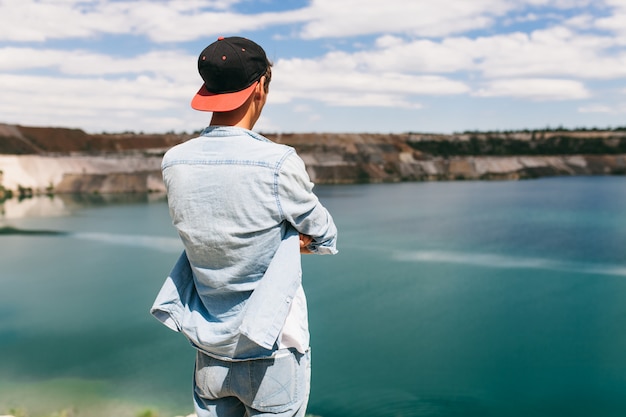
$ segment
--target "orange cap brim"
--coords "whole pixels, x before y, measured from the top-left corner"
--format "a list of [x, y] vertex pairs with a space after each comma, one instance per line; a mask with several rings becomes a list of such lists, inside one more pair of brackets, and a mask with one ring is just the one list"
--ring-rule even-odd
[[221, 112], [234, 110], [243, 105], [253, 92], [258, 83], [258, 81], [243, 90], [231, 93], [224, 93], [218, 94], [209, 92], [204, 85], [200, 89], [191, 101], [191, 107], [196, 110], [202, 111]]

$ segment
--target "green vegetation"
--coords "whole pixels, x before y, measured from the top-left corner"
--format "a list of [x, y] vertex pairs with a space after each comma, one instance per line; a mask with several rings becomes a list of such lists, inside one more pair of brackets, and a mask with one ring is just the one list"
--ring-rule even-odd
[[40, 382], [12, 380], [3, 380], [4, 375], [0, 374], [0, 416], [29, 417], [167, 417], [184, 416], [192, 413], [192, 405], [185, 407], [185, 411], [176, 411], [168, 404], [153, 403], [149, 400], [135, 400], [127, 395], [116, 386], [104, 381], [68, 378], [52, 379]]
[[0, 203], [4, 202], [4, 201], [13, 197], [13, 193], [12, 190], [8, 190], [4, 188], [4, 187], [0, 185]]
[[11, 416], [16, 417], [28, 417], [28, 415], [26, 411], [24, 409], [20, 408], [12, 408], [8, 410], [8, 414]]
[[6, 190], [2, 184], [3, 172], [4, 171], [0, 170], [0, 204], [4, 202], [7, 199], [12, 198], [12, 191], [10, 190]]
[[76, 410], [72, 408], [68, 408], [57, 412], [55, 412], [50, 416], [53, 417], [73, 417], [77, 415]]
[[136, 417], [159, 417], [159, 415], [158, 411], [151, 409], [146, 409], [137, 413]]
[[19, 200], [22, 200], [28, 198], [32, 198], [34, 194], [33, 188], [31, 187], [24, 187], [20, 185], [18, 185], [18, 196]]
[[611, 128], [600, 128], [596, 127], [588, 128], [587, 127], [567, 128], [560, 126], [554, 128], [548, 127], [541, 129], [530, 129], [510, 130], [506, 130], [480, 131], [476, 130], [470, 131], [470, 130], [462, 132], [465, 134], [502, 134], [525, 133], [535, 133], [562, 132], [621, 132], [626, 131], [626, 126], [617, 127]]
[[626, 153], [626, 137], [612, 136], [605, 138], [594, 138], [576, 137], [565, 133], [561, 134], [554, 134], [546, 137], [536, 132], [530, 132], [529, 140], [512, 138], [506, 134], [494, 133], [481, 134], [467, 133], [469, 140], [430, 140], [408, 141], [411, 147], [424, 153], [436, 156], [479, 156], [550, 155], [610, 155]]
[[[66, 408], [59, 411], [55, 411], [48, 414], [37, 414], [37, 416], [42, 417], [77, 417], [81, 415], [78, 410], [73, 407], [69, 407], [71, 408]], [[8, 410], [8, 416], [15, 417], [37, 417], [29, 415], [25, 409], [21, 408], [12, 408]], [[151, 409], [146, 409], [138, 412], [135, 417], [159, 417], [158, 411]]]

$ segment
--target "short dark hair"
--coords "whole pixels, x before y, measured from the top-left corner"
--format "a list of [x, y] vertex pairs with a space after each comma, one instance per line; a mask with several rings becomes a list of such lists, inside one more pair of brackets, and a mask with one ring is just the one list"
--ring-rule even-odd
[[265, 77], [265, 81], [264, 88], [266, 95], [269, 91], [269, 85], [271, 81], [272, 75], [272, 62], [268, 60], [267, 63], [268, 64], [265, 73], [262, 75]]

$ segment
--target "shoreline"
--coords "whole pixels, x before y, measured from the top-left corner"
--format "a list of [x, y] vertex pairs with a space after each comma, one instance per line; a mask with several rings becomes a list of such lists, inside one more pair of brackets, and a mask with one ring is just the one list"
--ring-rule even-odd
[[[272, 141], [293, 147], [305, 163], [311, 180], [317, 184], [343, 184], [465, 180], [515, 180], [556, 176], [604, 175], [626, 175], [626, 128], [608, 130], [556, 130], [501, 132], [468, 132], [448, 135], [423, 133], [389, 134], [354, 133], [348, 134], [316, 133], [262, 134]], [[15, 196], [26, 198], [33, 195], [130, 193], [165, 192], [160, 169], [162, 156], [171, 147], [197, 136], [198, 132], [191, 134], [136, 134], [132, 133], [110, 134], [88, 134], [78, 129], [25, 127], [0, 123], [0, 201]]]
[[[484, 156], [416, 158], [415, 154], [404, 152], [384, 152], [376, 148], [367, 153], [359, 154], [361, 162], [350, 153], [306, 151], [298, 153], [306, 165], [311, 181], [318, 185], [465, 180], [516, 180], [558, 176], [601, 176], [626, 174], [626, 154], [610, 155], [517, 156]], [[0, 155], [0, 201], [16, 196], [21, 199], [36, 195], [78, 194], [153, 193], [165, 193], [160, 170], [161, 156], [126, 155], [104, 156], [84, 156]]]

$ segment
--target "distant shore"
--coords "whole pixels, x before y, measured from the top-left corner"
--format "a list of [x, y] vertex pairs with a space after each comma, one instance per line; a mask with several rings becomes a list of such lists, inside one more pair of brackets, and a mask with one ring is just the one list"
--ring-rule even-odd
[[[312, 181], [318, 184], [345, 184], [413, 181], [478, 180], [515, 180], [549, 176], [584, 175], [626, 175], [626, 128], [602, 130], [568, 130], [562, 129], [504, 132], [467, 132], [447, 135], [425, 133], [387, 134], [358, 133], [346, 134], [318, 133], [265, 134], [270, 140], [293, 146], [305, 162]], [[78, 129], [28, 127], [0, 123], [0, 200], [16, 196], [23, 198], [33, 195], [64, 193], [127, 193], [164, 192], [159, 165], [163, 154], [170, 147], [194, 137], [199, 133], [136, 134], [128, 132], [116, 134], [88, 134]]]

